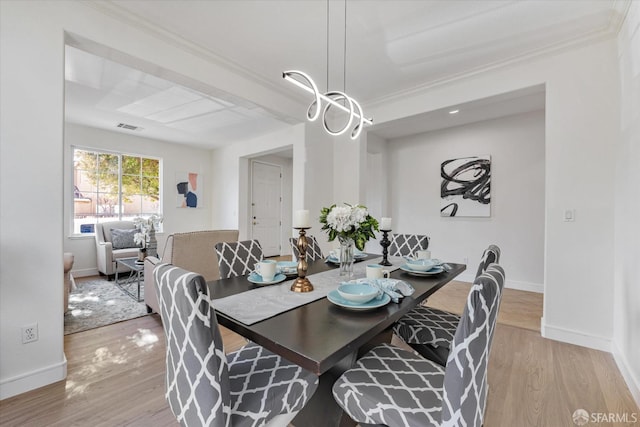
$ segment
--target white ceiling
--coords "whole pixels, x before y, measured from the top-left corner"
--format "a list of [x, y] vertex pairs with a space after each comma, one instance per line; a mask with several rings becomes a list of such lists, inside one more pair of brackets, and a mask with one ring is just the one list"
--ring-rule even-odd
[[[629, 0], [424, 1], [414, 0], [349, 0], [346, 4], [346, 70], [343, 66], [344, 53], [345, 1], [308, 0], [300, 1], [283, 0], [181, 1], [113, 0], [93, 4], [135, 25], [141, 24], [170, 35], [179, 43], [196, 45], [222, 64], [269, 87], [273, 87], [304, 104], [311, 97], [282, 81], [282, 71], [289, 69], [303, 70], [312, 76], [321, 90], [326, 89], [328, 73], [330, 89], [343, 90], [367, 106], [470, 73], [615, 34], [628, 7]], [[191, 85], [179, 85], [70, 47], [67, 63], [67, 116], [70, 121], [114, 129], [117, 121], [143, 127], [138, 135], [187, 143], [211, 148], [268, 132], [288, 125], [292, 119], [224, 93], [225, 88], [195, 91]], [[487, 101], [481, 110], [489, 108], [504, 109], [499, 101], [508, 101], [511, 112], [518, 99], [535, 109], [544, 104], [540, 88]], [[465, 115], [446, 122], [438, 118], [444, 112], [434, 112], [425, 131], [465, 122]], [[387, 124], [374, 131], [386, 138], [397, 137], [408, 129]], [[327, 37], [327, 5], [329, 9], [329, 41]], [[423, 130], [413, 125], [412, 131]]]

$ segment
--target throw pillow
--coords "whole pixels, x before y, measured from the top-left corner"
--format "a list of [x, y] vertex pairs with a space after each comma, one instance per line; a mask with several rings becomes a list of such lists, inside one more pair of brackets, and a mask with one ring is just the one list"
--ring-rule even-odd
[[134, 234], [139, 231], [135, 229], [111, 229], [112, 243], [113, 249], [117, 249], [132, 248], [137, 247], [134, 241]]

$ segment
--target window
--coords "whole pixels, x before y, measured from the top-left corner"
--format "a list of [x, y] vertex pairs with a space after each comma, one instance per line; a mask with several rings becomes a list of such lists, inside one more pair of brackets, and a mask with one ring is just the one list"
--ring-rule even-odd
[[116, 220], [129, 220], [139, 216], [147, 217], [153, 214], [161, 214], [160, 185], [160, 160], [134, 155], [73, 148], [74, 216], [73, 234], [94, 233], [95, 223]]

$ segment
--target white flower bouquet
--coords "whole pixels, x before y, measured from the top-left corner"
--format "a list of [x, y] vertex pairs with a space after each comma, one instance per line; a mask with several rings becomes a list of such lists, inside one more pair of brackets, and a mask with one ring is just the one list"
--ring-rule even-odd
[[328, 240], [333, 241], [336, 237], [346, 239], [352, 239], [357, 249], [364, 250], [365, 243], [371, 238], [375, 237], [374, 231], [378, 231], [378, 222], [374, 217], [370, 216], [366, 207], [362, 205], [355, 205], [353, 206], [346, 204], [339, 206], [335, 204], [328, 208], [322, 208], [319, 220], [323, 225], [322, 229], [328, 232], [329, 236]]

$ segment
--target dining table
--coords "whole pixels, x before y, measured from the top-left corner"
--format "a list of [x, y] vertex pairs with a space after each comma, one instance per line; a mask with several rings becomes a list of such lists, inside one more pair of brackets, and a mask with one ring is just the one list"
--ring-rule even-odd
[[[319, 385], [313, 396], [292, 422], [296, 426], [312, 427], [339, 426], [352, 426], [356, 425], [333, 400], [332, 387], [339, 376], [354, 365], [358, 358], [375, 345], [385, 342], [391, 342], [393, 324], [439, 289], [443, 287], [466, 269], [466, 265], [448, 262], [443, 264], [444, 268], [439, 274], [427, 275], [410, 274], [399, 268], [403, 261], [401, 257], [390, 257], [393, 266], [384, 268], [391, 270], [390, 278], [404, 281], [415, 289], [414, 293], [399, 300], [370, 310], [354, 310], [334, 304], [325, 295], [329, 288], [336, 288], [341, 282], [365, 277], [364, 265], [380, 262], [380, 255], [368, 254], [354, 266], [355, 276], [349, 279], [338, 275], [338, 266], [321, 259], [308, 262], [307, 277], [311, 283], [323, 284], [305, 296], [289, 290], [294, 276], [280, 283], [264, 286], [251, 282], [248, 276], [239, 276], [207, 282], [208, 291], [216, 312], [218, 323], [251, 341], [319, 376]], [[253, 311], [260, 311], [260, 306], [269, 304], [269, 296], [265, 291], [271, 292], [271, 300], [302, 298], [302, 304], [269, 316], [263, 319], [252, 317]], [[243, 313], [235, 313], [236, 308]]]

